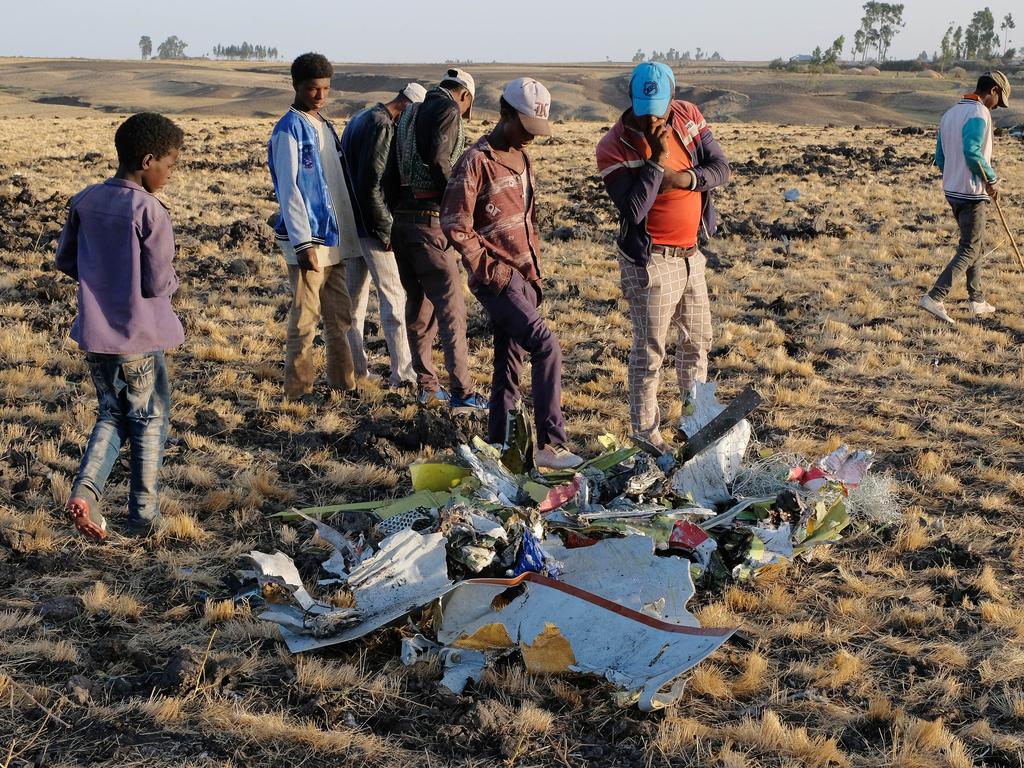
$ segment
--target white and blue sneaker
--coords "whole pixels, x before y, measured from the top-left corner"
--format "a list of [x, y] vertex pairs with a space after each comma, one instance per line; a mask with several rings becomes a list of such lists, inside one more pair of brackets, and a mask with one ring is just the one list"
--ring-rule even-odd
[[484, 397], [476, 393], [462, 396], [452, 396], [448, 401], [453, 414], [462, 415], [469, 415], [475, 413], [485, 413], [489, 411], [489, 401]]
[[424, 389], [419, 389], [418, 399], [418, 403], [422, 406], [429, 408], [436, 408], [450, 402], [450, 395], [443, 388], [439, 388], [435, 391], [431, 391]]

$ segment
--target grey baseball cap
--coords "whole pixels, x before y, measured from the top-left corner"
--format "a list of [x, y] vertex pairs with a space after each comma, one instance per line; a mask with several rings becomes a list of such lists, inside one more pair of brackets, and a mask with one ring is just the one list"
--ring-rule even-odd
[[993, 80], [1000, 89], [998, 107], [1009, 108], [1009, 101], [1011, 93], [1011, 86], [1007, 77], [1003, 72], [997, 70], [993, 70], [983, 74]]

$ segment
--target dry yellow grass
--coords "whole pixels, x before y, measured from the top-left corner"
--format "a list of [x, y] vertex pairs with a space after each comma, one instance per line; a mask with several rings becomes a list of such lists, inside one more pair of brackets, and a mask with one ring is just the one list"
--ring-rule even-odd
[[[313, 532], [307, 524], [279, 526], [266, 517], [290, 506], [378, 498], [408, 491], [407, 464], [421, 452], [396, 442], [417, 433], [415, 405], [373, 386], [362, 400], [285, 404], [279, 390], [286, 295], [280, 259], [262, 223], [275, 209], [261, 159], [272, 119], [181, 117], [188, 139], [183, 165], [164, 194], [178, 230], [181, 289], [175, 301], [189, 331], [187, 344], [169, 355], [176, 404], [163, 480], [165, 518], [155, 538], [92, 546], [72, 537], [56, 511], [66, 495], [93, 420], [94, 396], [82, 358], [65, 336], [74, 311], [72, 285], [41, 267], [51, 256], [45, 248], [0, 248], [0, 577], [0, 743], [27, 743], [40, 727], [68, 763], [139, 764], [137, 753], [115, 745], [153, 741], [156, 764], [242, 764], [462, 765], [827, 766], [1019, 764], [1024, 760], [1024, 620], [1021, 616], [1024, 479], [1020, 450], [1024, 321], [1016, 308], [1024, 282], [1001, 249], [988, 262], [989, 299], [1002, 311], [985, 321], [968, 320], [957, 285], [948, 305], [962, 321], [955, 331], [934, 324], [913, 307], [950, 252], [954, 230], [926, 160], [935, 136], [894, 136], [888, 129], [791, 128], [781, 146], [776, 125], [711, 122], [736, 167], [735, 180], [717, 198], [728, 232], [708, 246], [723, 264], [709, 274], [716, 337], [710, 368], [726, 400], [750, 382], [770, 403], [753, 415], [756, 434], [778, 450], [815, 456], [842, 441], [876, 450], [880, 469], [892, 473], [909, 511], [896, 527], [856, 530], [823, 556], [719, 593], [698, 593], [692, 608], [706, 626], [741, 626], [741, 638], [695, 669], [679, 704], [661, 717], [616, 708], [610, 687], [589, 680], [531, 677], [514, 658], [498, 664], [456, 704], [436, 688], [437, 666], [408, 671], [396, 663], [397, 629], [316, 656], [278, 656], [275, 630], [233, 603], [224, 581], [252, 547], [302, 553]], [[541, 231], [571, 226], [574, 238], [544, 241], [545, 311], [563, 346], [566, 413], [571, 444], [593, 452], [597, 432], [629, 433], [624, 392], [629, 335], [611, 246], [616, 221], [593, 170], [593, 150], [601, 124], [559, 123], [556, 140], [535, 146]], [[0, 119], [4, 147], [0, 207], [24, 188], [33, 196], [33, 217], [60, 216], [66, 195], [106, 176], [115, 116], [82, 112], [81, 119]], [[152, 679], [181, 647], [203, 660], [209, 642], [212, 679], [154, 693]], [[491, 360], [485, 319], [469, 296], [472, 375], [485, 389]], [[783, 241], [759, 233], [820, 218], [849, 232]], [[115, 533], [123, 520], [128, 474], [117, 465], [104, 503]], [[85, 608], [60, 622], [42, 619], [35, 606], [60, 596], [80, 596]], [[1008, 179], [1024, 178], [1024, 147], [999, 137], [999, 169]], [[847, 159], [844, 150], [893, 145], [897, 164]], [[90, 704], [81, 705], [65, 691], [75, 673], [98, 684]], [[378, 324], [368, 334], [373, 370], [387, 367]], [[666, 414], [679, 417], [673, 376], [665, 375], [661, 400]], [[74, 738], [40, 704], [65, 722], [86, 722], [96, 739]], [[1010, 222], [1024, 222], [1024, 211], [1012, 189], [1003, 204]], [[224, 233], [236, 221], [253, 222], [254, 236], [233, 240]], [[824, 175], [804, 157], [828, 149]], [[206, 408], [223, 418], [224, 430], [203, 425]], [[801, 202], [787, 205], [780, 192], [799, 186]], [[226, 273], [235, 259], [245, 263], [245, 276]], [[422, 454], [446, 449], [427, 439]], [[758, 231], [729, 235], [746, 223]]]

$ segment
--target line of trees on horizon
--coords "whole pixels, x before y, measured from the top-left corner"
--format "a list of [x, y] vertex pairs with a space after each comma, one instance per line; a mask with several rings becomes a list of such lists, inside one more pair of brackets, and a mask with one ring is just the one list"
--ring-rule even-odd
[[[997, 56], [1007, 61], [1012, 60], [1017, 52], [1015, 48], [1009, 48], [1009, 32], [1016, 28], [1012, 13], [1006, 13], [999, 28], [1001, 35], [995, 29], [995, 18], [988, 6], [982, 10], [976, 11], [966, 28], [950, 23], [940, 43], [941, 54], [937, 57], [944, 67], [957, 60], [989, 60]], [[999, 47], [1003, 48], [1000, 55]]]
[[[924, 50], [915, 60], [889, 61], [889, 52], [896, 37], [906, 25], [904, 18], [905, 4], [870, 1], [863, 3], [861, 22], [852, 39], [851, 60], [855, 62], [878, 64], [882, 69], [923, 68], [930, 63], [944, 69], [957, 62], [1012, 62], [1020, 49], [1010, 47], [1010, 32], [1017, 28], [1012, 13], [1005, 13], [997, 31], [996, 18], [989, 6], [974, 12], [967, 26], [951, 22], [940, 43], [940, 49], [930, 55]], [[780, 58], [771, 62], [770, 68], [825, 72], [838, 72], [847, 37], [840, 35], [827, 47], [817, 46], [811, 54], [795, 56], [787, 61]], [[670, 47], [666, 52], [653, 50], [649, 55], [639, 48], [631, 58], [634, 64], [646, 61], [659, 61], [672, 65], [696, 61], [725, 61], [717, 51], [709, 56], [702, 48], [696, 48], [696, 55]]]
[[656, 61], [669, 64], [685, 63], [692, 61], [725, 61], [717, 50], [709, 55], [702, 48], [698, 47], [692, 56], [690, 50], [679, 52], [674, 47], [663, 53], [653, 49], [650, 55], [639, 49], [634, 54], [631, 62], [635, 64], [647, 61]]
[[[240, 44], [231, 44], [227, 45], [219, 44], [214, 45], [212, 52], [213, 58], [267, 61], [279, 59], [279, 52], [277, 48], [260, 44], [254, 45], [245, 41]], [[138, 44], [142, 59], [181, 59], [188, 58], [185, 51], [189, 44], [176, 35], [171, 35], [158, 45], [155, 56], [153, 52], [153, 42], [151, 37], [147, 35], [141, 35]]]
[[217, 44], [213, 46], [212, 52], [213, 58], [247, 60], [275, 60], [279, 58], [278, 48], [259, 44], [253, 45], [246, 41], [241, 44], [235, 44], [227, 45]]
[[[887, 54], [898, 32], [906, 25], [903, 19], [904, 4], [871, 1], [864, 4], [861, 25], [855, 33], [851, 52], [855, 63], [877, 63], [883, 69], [925, 69], [927, 64], [936, 65], [943, 70], [956, 62], [990, 62], [999, 59], [1004, 63], [1012, 62], [1018, 49], [1010, 47], [1009, 33], [1016, 28], [1012, 13], [1007, 13], [996, 31], [996, 18], [988, 6], [974, 13], [966, 27], [951, 22], [940, 43], [941, 52], [935, 51], [930, 55], [925, 50], [914, 60], [890, 61]], [[828, 48], [816, 47], [812, 54], [792, 57], [788, 62], [780, 58], [770, 63], [771, 69], [787, 69], [795, 71], [838, 72], [845, 36], [839, 36]]]

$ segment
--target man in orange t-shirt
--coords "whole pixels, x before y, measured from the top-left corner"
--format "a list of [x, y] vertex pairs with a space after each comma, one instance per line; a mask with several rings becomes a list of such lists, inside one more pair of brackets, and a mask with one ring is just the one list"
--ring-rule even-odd
[[622, 218], [617, 244], [623, 295], [628, 301], [633, 333], [628, 372], [630, 417], [633, 433], [664, 451], [667, 447], [660, 431], [660, 413], [657, 396], [668, 331], [674, 325], [678, 334], [675, 365], [685, 413], [690, 406], [695, 383], [706, 380], [712, 335], [710, 309], [705, 278], [705, 259], [697, 247], [699, 228], [713, 235], [716, 215], [711, 200], [712, 190], [726, 183], [731, 173], [728, 162], [696, 105], [673, 98], [675, 83], [671, 68], [658, 62], [644, 62], [635, 68], [630, 82], [631, 106], [597, 144], [597, 164], [608, 191]]

